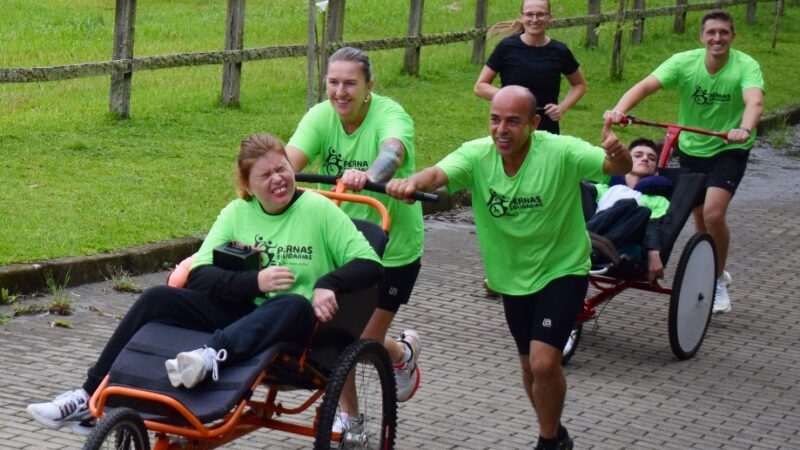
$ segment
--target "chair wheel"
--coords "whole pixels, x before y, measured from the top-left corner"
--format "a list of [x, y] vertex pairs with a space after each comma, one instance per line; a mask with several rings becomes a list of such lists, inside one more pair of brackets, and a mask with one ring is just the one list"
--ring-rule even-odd
[[714, 297], [716, 277], [716, 252], [713, 240], [707, 233], [697, 233], [690, 238], [682, 253], [677, 267], [670, 300], [668, 324], [670, 345], [675, 356], [682, 360], [691, 358], [698, 350], [703, 340], [710, 321]]
[[[340, 356], [328, 380], [319, 413], [314, 448], [316, 450], [338, 448], [359, 449], [394, 449], [397, 418], [396, 384], [390, 359], [388, 354], [381, 344], [371, 340], [359, 340], [347, 346]], [[333, 426], [341, 411], [339, 401], [347, 380], [350, 375], [354, 377], [360, 423], [348, 432], [334, 433]]]
[[92, 433], [84, 446], [82, 450], [99, 450], [104, 448], [134, 450], [150, 450], [149, 436], [143, 421], [137, 412], [130, 408], [116, 408], [107, 413], [98, 423], [96, 428]]

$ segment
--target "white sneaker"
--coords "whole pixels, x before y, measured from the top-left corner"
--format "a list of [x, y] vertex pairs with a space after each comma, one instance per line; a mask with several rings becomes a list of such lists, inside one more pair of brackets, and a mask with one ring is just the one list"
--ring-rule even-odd
[[84, 389], [77, 389], [63, 393], [50, 402], [29, 404], [27, 408], [28, 413], [39, 423], [51, 429], [59, 429], [65, 426], [69, 427], [73, 432], [83, 435], [87, 435], [91, 433], [94, 427], [94, 418], [89, 414], [88, 403], [90, 397]]
[[343, 432], [346, 427], [346, 423], [350, 420], [348, 415], [348, 419], [343, 419], [341, 415], [342, 415], [347, 414], [345, 413], [340, 413], [342, 414], [336, 416], [332, 427], [332, 432], [339, 433]]
[[417, 362], [421, 349], [421, 342], [417, 333], [413, 330], [405, 330], [398, 341], [408, 346], [411, 350], [411, 358], [406, 362], [394, 365], [394, 371], [397, 387], [397, 400], [401, 403], [412, 398], [419, 386], [421, 377]]
[[730, 286], [732, 283], [732, 278], [729, 272], [725, 271], [723, 271], [722, 277], [721, 277], [724, 283], [726, 288]]
[[206, 347], [188, 352], [182, 352], [177, 355], [175, 359], [166, 360], [165, 365], [166, 371], [171, 383], [174, 387], [178, 387], [182, 384], [187, 388], [192, 388], [204, 380], [210, 371], [214, 381], [218, 381], [218, 362], [224, 362], [227, 358], [227, 353], [225, 349], [218, 351], [209, 347]]
[[359, 448], [365, 448], [364, 444], [368, 443], [369, 439], [365, 433], [364, 424], [364, 418], [362, 414], [358, 417], [350, 416], [345, 412], [341, 412], [335, 419], [332, 430], [333, 432], [342, 434], [340, 443], [336, 448], [344, 449]]
[[729, 296], [727, 292], [726, 284], [724, 280], [726, 276], [722, 275], [716, 282], [714, 297], [714, 303], [712, 309], [712, 313], [726, 313], [731, 311], [731, 302]]
[[363, 432], [363, 415], [360, 417], [354, 417], [342, 411], [335, 419], [332, 429], [333, 432], [341, 433], [347, 431], [347, 432], [358, 433]]

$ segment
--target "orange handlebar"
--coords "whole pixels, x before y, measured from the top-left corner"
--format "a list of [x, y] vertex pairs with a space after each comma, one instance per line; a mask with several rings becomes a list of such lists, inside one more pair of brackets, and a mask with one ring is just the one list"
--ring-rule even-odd
[[346, 201], [356, 203], [366, 204], [376, 209], [381, 217], [381, 228], [388, 233], [391, 226], [391, 220], [387, 209], [381, 202], [374, 198], [362, 195], [347, 193], [343, 192], [339, 192], [339, 186], [343, 186], [340, 181], [337, 185], [337, 191], [331, 191], [316, 189], [307, 189], [317, 193], [318, 193], [335, 201]]

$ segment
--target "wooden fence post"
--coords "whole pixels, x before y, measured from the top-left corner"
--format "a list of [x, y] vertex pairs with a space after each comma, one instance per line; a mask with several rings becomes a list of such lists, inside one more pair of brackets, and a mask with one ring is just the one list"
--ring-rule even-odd
[[329, 20], [334, 26], [330, 30], [331, 34], [329, 37], [329, 42], [338, 42], [342, 40], [345, 15], [346, 0], [337, 0], [334, 8], [330, 10]]
[[[684, 9], [684, 11], [676, 12], [674, 22], [673, 29], [674, 33], [678, 33], [681, 34], [685, 32], [686, 12]], [[682, 6], [687, 5], [687, 0], [676, 0], [676, 6]]]
[[315, 70], [317, 54], [317, 46], [316, 21], [315, 0], [308, 0], [308, 39], [307, 62], [307, 70], [308, 74], [307, 85], [307, 108], [310, 109], [314, 104]]
[[777, 0], [775, 6], [775, 16], [773, 28], [771, 47], [772, 49], [776, 48], [778, 29], [780, 21], [780, 18], [783, 13], [784, 7], [784, 0]]
[[[225, 50], [243, 50], [244, 21], [245, 0], [228, 0], [225, 42]], [[221, 103], [225, 106], [238, 106], [239, 102], [240, 86], [242, 63], [223, 63], [223, 77], [222, 84]]]
[[[586, 37], [585, 41], [586, 47], [596, 47], [598, 43], [597, 29], [600, 23], [594, 22], [587, 25], [586, 32]], [[601, 14], [601, 0], [588, 0], [588, 5], [587, 14], [591, 15]]]
[[[407, 37], [417, 37], [421, 36], [423, 11], [424, 7], [424, 0], [410, 0], [410, 7]], [[421, 45], [406, 47], [405, 52], [404, 64], [402, 72], [407, 74], [416, 75], [419, 71], [419, 62]]]
[[[646, 18], [642, 17], [634, 20], [631, 36], [631, 44], [638, 45], [642, 43], [644, 34], [644, 29], [645, 19]], [[645, 0], [633, 0], [633, 11], [642, 11], [646, 9]]]
[[757, 4], [754, 0], [747, 3], [745, 23], [749, 25], [754, 25], [757, 21], [756, 14], [756, 10]]
[[318, 90], [317, 101], [322, 101], [325, 97], [325, 76], [327, 72], [327, 61], [330, 54], [327, 48], [330, 43], [334, 42], [338, 42], [342, 41], [346, 0], [329, 0], [325, 16], [322, 44], [318, 54], [320, 71], [318, 75]]
[[[476, 37], [473, 42], [473, 48], [471, 62], [474, 64], [483, 64], [484, 62], [486, 39], [486, 35], [481, 35], [483, 36]], [[486, 21], [488, 9], [488, 0], [477, 0], [476, 3], [475, 28], [482, 28], [486, 26]]]
[[[136, 0], [116, 0], [114, 40], [112, 60], [128, 60], [133, 58], [136, 6]], [[129, 66], [127, 70], [115, 72], [111, 77], [109, 108], [110, 112], [121, 118], [129, 118], [132, 72]]]
[[623, 76], [624, 60], [624, 56], [622, 47], [623, 27], [624, 22], [627, 20], [626, 13], [626, 4], [627, 0], [619, 0], [618, 13], [618, 18], [614, 25], [615, 29], [612, 48], [612, 57], [610, 71], [610, 79], [617, 81], [622, 80]]

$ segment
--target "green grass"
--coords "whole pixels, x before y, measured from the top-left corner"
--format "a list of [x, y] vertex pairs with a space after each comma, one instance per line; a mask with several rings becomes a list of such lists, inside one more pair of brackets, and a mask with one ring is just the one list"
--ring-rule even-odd
[[[232, 178], [234, 157], [240, 140], [252, 132], [270, 132], [288, 140], [305, 110], [306, 63], [304, 57], [245, 63], [243, 72], [240, 109], [220, 108], [221, 67], [205, 66], [134, 73], [130, 120], [117, 120], [108, 115], [108, 78], [102, 77], [33, 84], [0, 84], [0, 210], [5, 220], [0, 230], [0, 265], [74, 255], [90, 254], [206, 232], [221, 207], [234, 196]], [[488, 103], [475, 97], [471, 90], [481, 66], [470, 65], [471, 43], [423, 47], [419, 77], [401, 76], [403, 50], [371, 52], [379, 92], [397, 99], [415, 119], [418, 168], [431, 165], [462, 142], [486, 134]], [[28, 67], [110, 60], [115, 5], [105, 0], [4, 0], [0, 20], [0, 67]], [[603, 34], [598, 49], [582, 49], [584, 27], [552, 30], [552, 36], [567, 43], [574, 51], [589, 82], [589, 93], [563, 118], [563, 131], [598, 143], [602, 114], [629, 87], [674, 52], [699, 46], [696, 25], [702, 13], [689, 13], [687, 35], [672, 35], [670, 18], [654, 18], [647, 21], [644, 45], [628, 50], [624, 82], [608, 82], [611, 36]], [[139, 0], [135, 48], [136, 56], [219, 50], [224, 46], [225, 0]], [[766, 111], [797, 104], [800, 87], [789, 74], [800, 73], [800, 8], [788, 8], [782, 21], [777, 50], [771, 50], [772, 5], [760, 4], [758, 25], [744, 26], [744, 6], [735, 8], [739, 35], [735, 45], [760, 61], [766, 77]], [[304, 43], [306, 33], [306, 2], [295, 0], [247, 0], [245, 47]], [[358, 40], [402, 36], [406, 31], [407, 2], [348, 0], [344, 40]], [[474, 0], [429, 0], [425, 2], [424, 33], [462, 31], [473, 27]], [[668, 92], [651, 97], [635, 111], [640, 117], [656, 120], [675, 120], [677, 108], [674, 93]], [[490, 5], [489, 24], [514, 17], [520, 0], [494, 0]], [[553, 5], [558, 17], [584, 15], [585, 1], [570, 0]], [[628, 140], [636, 134], [657, 135], [655, 129], [633, 128], [619, 132]], [[617, 2], [606, 1], [602, 10], [614, 11]], [[672, 2], [658, 1], [647, 6], [664, 6]]]
[[[49, 290], [50, 299], [45, 305], [37, 302], [13, 302], [12, 312], [14, 316], [38, 315], [43, 314], [51, 314], [65, 316], [74, 314], [74, 304], [65, 290], [69, 282], [70, 277], [68, 272], [63, 280], [57, 280], [51, 272], [45, 272], [45, 280]], [[58, 326], [64, 326], [63, 324]]]
[[20, 296], [10, 293], [8, 289], [4, 288], [0, 288], [0, 305], [10, 305], [15, 303]]
[[133, 281], [133, 277], [131, 273], [119, 267], [109, 267], [108, 270], [111, 280], [112, 288], [119, 292], [138, 293], [143, 290]]

